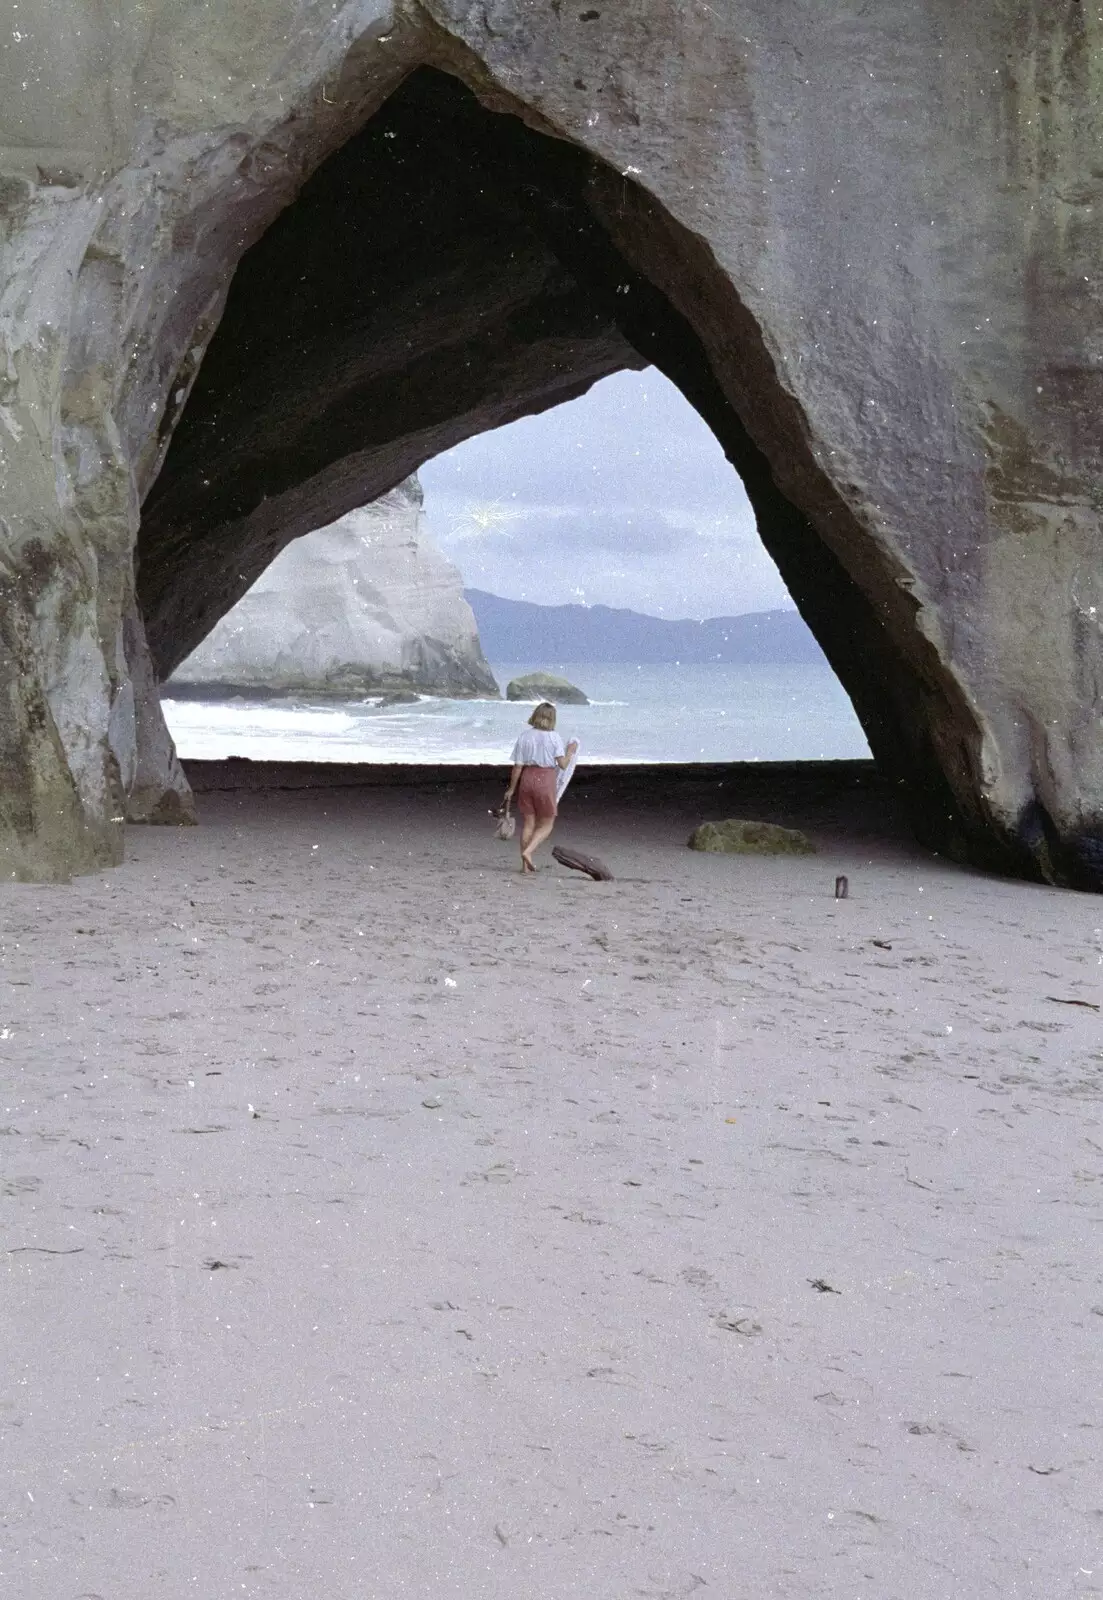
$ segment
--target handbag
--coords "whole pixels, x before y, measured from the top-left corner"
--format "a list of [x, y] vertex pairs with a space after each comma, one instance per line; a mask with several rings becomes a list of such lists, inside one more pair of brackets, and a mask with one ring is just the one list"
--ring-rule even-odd
[[502, 814], [496, 825], [494, 837], [499, 840], [508, 841], [514, 837], [515, 831], [515, 819], [507, 808]]

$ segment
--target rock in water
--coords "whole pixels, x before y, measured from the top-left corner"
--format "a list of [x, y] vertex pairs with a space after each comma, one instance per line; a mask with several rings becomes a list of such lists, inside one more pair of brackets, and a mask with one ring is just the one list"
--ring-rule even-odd
[[816, 853], [816, 847], [803, 832], [766, 822], [738, 819], [727, 819], [722, 821], [702, 823], [687, 840], [689, 848], [702, 852], [768, 855], [806, 855]]
[[511, 680], [507, 686], [506, 697], [508, 701], [549, 701], [556, 704], [589, 705], [590, 701], [583, 691], [557, 675], [545, 672], [537, 672]]
[[463, 597], [460, 573], [428, 540], [423, 525], [421, 488], [414, 476], [381, 499], [289, 545], [173, 675], [165, 692], [177, 684], [221, 690], [353, 696], [383, 691], [394, 702], [416, 700], [418, 692], [460, 698], [498, 696], [498, 687], [482, 653], [473, 614]]

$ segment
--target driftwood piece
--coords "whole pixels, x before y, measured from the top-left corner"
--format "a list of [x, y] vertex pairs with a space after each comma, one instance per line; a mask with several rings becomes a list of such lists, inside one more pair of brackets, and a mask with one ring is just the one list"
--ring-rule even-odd
[[613, 874], [605, 865], [596, 858], [568, 848], [556, 845], [551, 851], [555, 860], [565, 867], [582, 872], [597, 881], [613, 881]]

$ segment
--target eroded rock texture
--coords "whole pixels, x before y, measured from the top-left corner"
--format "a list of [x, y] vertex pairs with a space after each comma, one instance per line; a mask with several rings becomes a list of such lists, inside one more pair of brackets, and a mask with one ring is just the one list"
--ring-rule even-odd
[[74, 0], [81, 51], [54, 51], [55, 8], [27, 0], [26, 31], [0, 67], [0, 202], [5, 250], [0, 319], [0, 488], [6, 605], [0, 642], [3, 860], [10, 872], [56, 874], [117, 855], [128, 673], [122, 626], [133, 605], [132, 551], [143, 500], [138, 589], [158, 672], [180, 661], [288, 540], [384, 492], [458, 438], [570, 395], [619, 364], [655, 361], [707, 418], [746, 481], [766, 543], [852, 698], [879, 761], [909, 787], [924, 837], [987, 864], [1085, 887], [1103, 888], [1103, 574], [1100, 559], [1100, 74], [1103, 26], [1091, 7], [1035, 0], [923, 0], [675, 6], [660, 0], [569, 6], [556, 0], [428, 0], [400, 5], [282, 0], [220, 12], [148, 7], [118, 28], [89, 0]]
[[120, 767], [126, 821], [137, 823], [184, 825], [196, 822], [195, 801], [162, 713], [158, 682], [155, 678], [142, 622], [135, 605], [131, 607], [123, 623], [123, 639], [128, 678], [114, 707], [111, 726], [112, 746]]
[[389, 490], [416, 466], [464, 437], [576, 394], [598, 377], [641, 360], [619, 329], [608, 300], [573, 273], [540, 228], [541, 198], [518, 140], [544, 145], [514, 120], [490, 117], [454, 78], [421, 72], [404, 84], [364, 129], [331, 158], [241, 263], [222, 317], [156, 483], [145, 501], [139, 547], [141, 600], [157, 665], [168, 671], [288, 541]]
[[297, 541], [284, 550], [174, 674], [167, 692], [178, 688], [342, 695], [411, 691], [457, 698], [498, 697], [498, 687], [481, 649], [474, 614], [463, 596], [461, 575], [428, 538], [424, 526], [421, 485], [413, 477], [377, 501]]

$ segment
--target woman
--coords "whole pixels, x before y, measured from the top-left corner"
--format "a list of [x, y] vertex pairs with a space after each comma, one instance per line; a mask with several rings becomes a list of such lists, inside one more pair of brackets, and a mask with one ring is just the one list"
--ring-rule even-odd
[[522, 819], [520, 846], [522, 873], [535, 873], [532, 854], [552, 833], [557, 813], [557, 772], [568, 768], [577, 749], [577, 741], [572, 740], [565, 749], [560, 736], [555, 732], [556, 708], [551, 702], [541, 702], [529, 717], [529, 727], [519, 738], [512, 753], [512, 772], [505, 796], [505, 807], [507, 812], [516, 794], [518, 810]]

